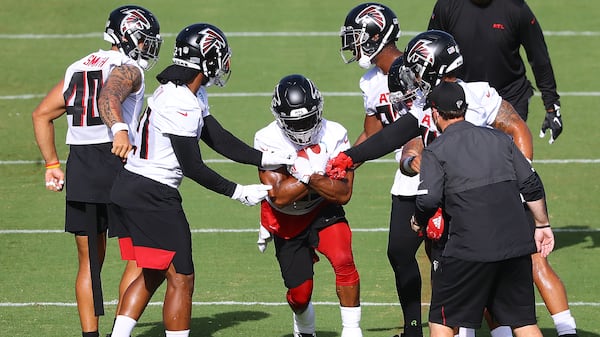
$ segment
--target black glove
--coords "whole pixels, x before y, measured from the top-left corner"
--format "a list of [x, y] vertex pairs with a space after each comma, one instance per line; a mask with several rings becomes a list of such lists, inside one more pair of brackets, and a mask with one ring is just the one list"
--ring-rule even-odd
[[554, 110], [547, 112], [541, 127], [541, 130], [539, 135], [540, 139], [544, 137], [547, 129], [550, 129], [551, 136], [550, 137], [549, 144], [552, 144], [558, 137], [562, 132], [563, 128], [563, 124], [562, 119], [560, 112], [560, 106], [554, 103]]

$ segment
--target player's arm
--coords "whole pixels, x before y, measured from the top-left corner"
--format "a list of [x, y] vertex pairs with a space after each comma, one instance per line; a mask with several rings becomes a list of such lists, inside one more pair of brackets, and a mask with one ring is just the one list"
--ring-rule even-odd
[[281, 167], [275, 170], [259, 170], [259, 176], [260, 180], [263, 184], [272, 186], [272, 189], [268, 191], [268, 196], [271, 202], [280, 208], [284, 207], [304, 197], [308, 194], [309, 190], [308, 186], [297, 179], [290, 175], [285, 167]]
[[399, 164], [401, 172], [405, 175], [410, 176], [414, 176], [418, 174], [420, 170], [421, 153], [424, 149], [424, 145], [421, 137], [415, 137], [410, 141], [403, 146], [402, 151], [400, 162]]
[[112, 70], [100, 93], [98, 100], [98, 107], [101, 119], [111, 130], [114, 137], [113, 142], [112, 153], [124, 159], [126, 159], [128, 153], [132, 148], [128, 135], [128, 125], [124, 122], [121, 105], [130, 94], [140, 89], [142, 84], [142, 74], [140, 69], [132, 65], [124, 65], [116, 67]]
[[62, 92], [64, 81], [60, 81], [57, 85], [53, 87], [32, 113], [32, 120], [35, 138], [47, 168], [45, 175], [46, 186], [49, 190], [58, 191], [62, 190], [62, 185], [64, 182], [64, 174], [59, 165], [59, 158], [56, 150], [54, 120], [63, 115], [66, 111], [65, 103]]
[[201, 135], [201, 138], [207, 145], [220, 154], [230, 159], [239, 163], [250, 164], [256, 166], [260, 166], [263, 153], [262, 152], [251, 147], [232, 134], [221, 125], [212, 115], [204, 116], [204, 124]]
[[419, 136], [420, 131], [417, 118], [410, 113], [398, 119], [370, 137], [360, 144], [354, 146], [343, 152], [351, 158], [354, 163], [362, 162], [379, 158], [401, 147], [407, 142], [413, 138]]
[[349, 170], [344, 179], [332, 179], [326, 176], [319, 174], [312, 174], [308, 186], [314, 190], [320, 195], [328, 201], [337, 204], [346, 205], [350, 200], [352, 195], [354, 172], [353, 170]]
[[502, 100], [499, 110], [494, 121], [491, 126], [506, 133], [512, 137], [514, 142], [526, 158], [533, 161], [533, 146], [531, 133], [527, 125], [514, 109], [511, 104], [504, 100]]

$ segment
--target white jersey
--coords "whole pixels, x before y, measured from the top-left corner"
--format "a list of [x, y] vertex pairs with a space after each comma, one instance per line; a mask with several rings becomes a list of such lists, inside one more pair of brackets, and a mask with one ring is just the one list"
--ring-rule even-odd
[[[293, 143], [289, 139], [275, 121], [256, 132], [254, 140], [254, 148], [263, 152], [270, 151], [274, 151], [284, 153], [296, 152], [304, 147]], [[347, 136], [347, 130], [339, 123], [327, 120], [323, 118], [321, 127], [314, 143], [326, 148], [330, 159], [335, 157], [341, 152], [350, 148], [350, 144]], [[276, 209], [284, 213], [296, 215], [305, 214], [317, 207], [323, 199], [319, 196], [305, 200], [298, 201], [291, 205], [283, 208], [279, 208], [270, 202], [267, 197], [267, 201]], [[281, 166], [261, 167], [265, 170], [275, 170]]]
[[[380, 68], [375, 66], [365, 73], [361, 78], [359, 84], [363, 96], [364, 108], [365, 114], [369, 116], [378, 116], [384, 126], [389, 124], [396, 120], [406, 113], [406, 111], [395, 112], [389, 99], [389, 93], [387, 76]], [[396, 195], [414, 195], [419, 185], [419, 180], [418, 176], [410, 177], [403, 174], [398, 167], [391, 190], [391, 194]], [[395, 155], [395, 160], [399, 163], [401, 156], [401, 148], [396, 150]]]
[[201, 87], [196, 95], [186, 86], [177, 86], [171, 82], [158, 87], [148, 101], [148, 108], [142, 117], [135, 141], [135, 151], [130, 152], [125, 168], [130, 171], [175, 188], [179, 187], [183, 178], [183, 173], [170, 141], [169, 135], [200, 138], [202, 128], [204, 124], [204, 117], [210, 115], [205, 87]]
[[100, 50], [77, 61], [68, 67], [65, 73], [63, 91], [67, 113], [68, 130], [66, 136], [66, 144], [75, 145], [98, 144], [112, 142], [113, 138], [111, 131], [102, 121], [99, 112], [97, 102], [100, 92], [109, 75], [114, 68], [123, 65], [133, 65], [139, 68], [142, 78], [140, 89], [129, 95], [122, 104], [123, 119], [128, 124], [130, 140], [133, 142], [137, 121], [143, 105], [144, 93], [144, 72], [134, 60], [117, 51], [111, 50]]
[[[503, 99], [494, 88], [489, 86], [488, 82], [465, 82], [461, 80], [457, 80], [465, 92], [465, 98], [468, 105], [465, 115], [465, 120], [477, 126], [486, 126], [491, 127], [495, 120]], [[432, 120], [430, 109], [422, 110], [423, 102], [415, 102], [409, 112], [420, 121], [420, 125], [434, 131], [438, 131]]]
[[[461, 80], [456, 80], [462, 87], [465, 93], [465, 98], [468, 105], [465, 115], [465, 120], [477, 126], [484, 126], [491, 127], [495, 120], [502, 101], [502, 97], [497, 92], [494, 88], [490, 87], [488, 82], [465, 82]], [[423, 130], [427, 130], [432, 134], [439, 135], [440, 133], [433, 121], [431, 113], [431, 109], [422, 109], [426, 102], [424, 97], [422, 100], [413, 102], [410, 113], [419, 120], [420, 125]], [[419, 186], [411, 186], [413, 189], [411, 195], [416, 195]]]

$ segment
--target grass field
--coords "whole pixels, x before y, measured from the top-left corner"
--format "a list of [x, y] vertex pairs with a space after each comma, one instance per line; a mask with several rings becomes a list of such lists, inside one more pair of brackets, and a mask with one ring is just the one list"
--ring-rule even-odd
[[[73, 236], [63, 233], [64, 195], [46, 191], [43, 185], [43, 165], [32, 132], [30, 114], [48, 90], [62, 77], [66, 65], [98, 48], [108, 48], [101, 35], [109, 11], [122, 4], [115, 1], [0, 0], [0, 41], [4, 44], [0, 54], [0, 140], [4, 145], [0, 147], [0, 336], [78, 336], [80, 329], [75, 303], [74, 282], [77, 265]], [[325, 95], [325, 117], [345, 124], [353, 140], [362, 129], [362, 103], [357, 82], [363, 71], [355, 64], [344, 65], [340, 57], [338, 31], [348, 10], [360, 1], [247, 1], [243, 0], [190, 2], [189, 1], [132, 1], [150, 9], [158, 16], [165, 39], [159, 64], [146, 75], [148, 94], [157, 86], [154, 76], [169, 63], [175, 34], [183, 27], [194, 22], [211, 22], [227, 33], [233, 53], [231, 79], [225, 88], [209, 88], [211, 112], [232, 132], [250, 144], [255, 131], [273, 119], [268, 107], [273, 86], [284, 74], [301, 73], [313, 79]], [[548, 259], [567, 287], [571, 309], [578, 323], [580, 337], [600, 337], [600, 267], [600, 204], [600, 142], [597, 129], [597, 110], [600, 105], [600, 3], [596, 0], [529, 0], [530, 5], [544, 28], [562, 100], [565, 131], [554, 145], [537, 138], [544, 110], [539, 95], [532, 99], [529, 125], [535, 137], [535, 166], [545, 183], [552, 224], [556, 228], [557, 248]], [[243, 207], [236, 202], [210, 192], [188, 180], [181, 187], [187, 216], [192, 226], [197, 275], [192, 322], [192, 336], [291, 336], [292, 324], [272, 246], [262, 255], [255, 247], [258, 209]], [[386, 160], [364, 164], [357, 173], [354, 196], [346, 208], [354, 234], [355, 259], [360, 272], [363, 307], [362, 326], [366, 337], [388, 337], [400, 332], [401, 314], [386, 253], [391, 182], [396, 165]], [[326, 261], [316, 264], [315, 295], [318, 336], [330, 337], [339, 336], [340, 322], [332, 270]], [[402, 48], [415, 33], [425, 29], [434, 0], [389, 2], [400, 19], [403, 35], [398, 44]], [[110, 330], [122, 265], [115, 242], [111, 241], [102, 277], [107, 315], [101, 319], [101, 334]], [[142, 317], [133, 336], [163, 336], [160, 305], [163, 294], [161, 289]], [[255, 168], [223, 162], [209, 164], [225, 176], [245, 184], [258, 181]], [[546, 336], [556, 336], [552, 321], [538, 295], [539, 324]], [[63, 144], [66, 124], [64, 117], [56, 122], [60, 159], [65, 160], [69, 149]], [[418, 252], [425, 281], [428, 277], [428, 265], [422, 251]], [[423, 284], [423, 312], [426, 319], [429, 284]], [[223, 159], [204, 147], [206, 159]], [[487, 329], [480, 329], [478, 336], [489, 336]]]

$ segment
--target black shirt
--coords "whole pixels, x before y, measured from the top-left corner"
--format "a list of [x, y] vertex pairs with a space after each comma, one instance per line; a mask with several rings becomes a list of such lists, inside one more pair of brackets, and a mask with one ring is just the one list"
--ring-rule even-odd
[[542, 99], [547, 110], [553, 108], [554, 103], [560, 105], [550, 58], [541, 27], [528, 5], [522, 0], [494, 0], [486, 7], [477, 6], [469, 0], [438, 0], [434, 7], [428, 28], [446, 31], [454, 37], [464, 58], [464, 64], [458, 77], [468, 82], [477, 81], [486, 81], [497, 90], [502, 97], [512, 104], [525, 94], [528, 98], [533, 94], [531, 84], [526, 77], [526, 69], [519, 52], [520, 46], [524, 47], [535, 78], [537, 88], [541, 91]]
[[[444, 210], [448, 233], [447, 241], [442, 254], [464, 260], [485, 262], [498, 261], [531, 254], [536, 251], [533, 235], [533, 227], [528, 223], [519, 192], [534, 173], [532, 167], [510, 138], [502, 132], [491, 128], [477, 127], [465, 120], [448, 126], [444, 132], [423, 151], [420, 172], [421, 181], [416, 201], [418, 222], [423, 225], [439, 206]], [[536, 188], [544, 189], [540, 182]]]

